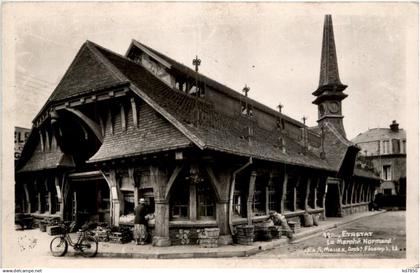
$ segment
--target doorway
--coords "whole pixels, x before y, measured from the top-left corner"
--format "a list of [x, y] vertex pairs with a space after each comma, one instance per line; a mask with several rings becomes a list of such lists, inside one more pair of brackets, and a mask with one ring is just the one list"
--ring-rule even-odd
[[327, 185], [327, 189], [325, 203], [325, 213], [326, 217], [339, 217], [340, 203], [339, 187], [338, 183], [333, 183], [335, 184], [329, 184]]
[[82, 224], [87, 222], [100, 223], [110, 223], [111, 218], [110, 215], [110, 189], [105, 179], [98, 177], [88, 177], [83, 178], [79, 177], [76, 179], [72, 179], [70, 188], [71, 194], [71, 220]]

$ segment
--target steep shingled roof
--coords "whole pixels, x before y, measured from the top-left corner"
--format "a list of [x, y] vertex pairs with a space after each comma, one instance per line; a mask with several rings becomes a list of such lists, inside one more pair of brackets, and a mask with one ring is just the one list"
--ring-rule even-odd
[[[126, 56], [128, 55], [133, 46], [137, 46], [141, 49], [145, 49], [150, 52], [162, 59], [166, 62], [171, 65], [172, 68], [192, 78], [196, 78], [197, 74], [194, 70], [183, 64], [154, 49], [146, 45], [135, 40], [132, 40], [132, 43], [127, 51]], [[198, 72], [198, 77], [201, 81], [206, 83], [206, 85], [210, 86], [223, 93], [238, 100], [244, 100], [245, 96], [229, 87]], [[284, 119], [288, 121], [301, 127], [305, 125], [299, 121], [280, 113], [277, 111], [249, 97], [246, 98], [248, 99], [255, 109], [257, 108], [272, 115], [277, 117], [280, 116]]]
[[[253, 121], [239, 115], [235, 118], [216, 112], [212, 104], [172, 88], [166, 84], [140, 65], [124, 57], [99, 46], [94, 45], [98, 52], [114, 67], [116, 72], [130, 81], [132, 90], [161, 114], [181, 130], [200, 148], [220, 151], [267, 160], [328, 170], [332, 170], [330, 166], [316, 155], [308, 151], [305, 155], [301, 153], [302, 147], [293, 140], [285, 136], [287, 154], [282, 153], [278, 146], [279, 131], [268, 131], [261, 128]], [[197, 108], [203, 113], [202, 119], [196, 127], [194, 124], [194, 113]], [[253, 134], [250, 145], [246, 138], [248, 125], [253, 128]], [[102, 160], [95, 156], [95, 161]]]

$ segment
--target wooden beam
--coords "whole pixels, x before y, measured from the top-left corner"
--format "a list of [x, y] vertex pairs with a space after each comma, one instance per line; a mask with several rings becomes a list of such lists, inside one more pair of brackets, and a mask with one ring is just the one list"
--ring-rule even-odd
[[40, 141], [41, 147], [41, 151], [44, 151], [45, 150], [43, 133], [42, 132], [42, 128], [39, 129]]
[[252, 217], [253, 213], [252, 208], [252, 204], [254, 195], [255, 187], [255, 183], [256, 177], [257, 175], [255, 171], [252, 171], [250, 178], [248, 191], [247, 202], [247, 221], [248, 225], [252, 225]]
[[190, 181], [189, 189], [190, 193], [189, 204], [189, 220], [191, 221], [195, 221], [197, 218], [197, 199], [196, 188], [196, 184], [191, 182]]
[[134, 125], [137, 129], [138, 125], [138, 118], [137, 105], [134, 97], [132, 97], [131, 100], [131, 104], [133, 120]]
[[102, 135], [105, 137], [106, 132], [105, 129], [105, 125], [101, 115], [99, 115], [99, 123], [101, 130]]
[[317, 193], [319, 189], [320, 179], [319, 175], [316, 180], [316, 186], [315, 184], [313, 195], [314, 193], [313, 204], [313, 208], [316, 209], [317, 207]]
[[285, 209], [285, 201], [287, 192], [288, 174], [285, 166], [284, 168], [283, 181], [282, 190], [282, 194], [280, 204], [280, 209], [282, 214], [284, 213]]
[[110, 134], [112, 134], [113, 136], [114, 132], [113, 121], [112, 115], [112, 111], [111, 108], [108, 110], [108, 114], [106, 127], [109, 128], [110, 128]]
[[126, 118], [125, 109], [123, 103], [120, 104], [120, 109], [121, 123], [122, 131], [125, 131], [127, 127], [126, 125], [127, 121], [126, 123]]
[[180, 164], [176, 166], [170, 177], [166, 186], [164, 197], [164, 200], [168, 201], [171, 189], [173, 185], [181, 170], [183, 169], [184, 165], [185, 164]]
[[304, 204], [304, 210], [308, 210], [308, 201], [311, 188], [310, 189], [311, 183], [311, 179], [310, 175], [308, 175], [306, 183], [306, 190]]
[[217, 201], [221, 201], [222, 198], [221, 197], [220, 189], [219, 187], [220, 183], [216, 177], [211, 166], [206, 165], [206, 170], [209, 176], [211, 184], [213, 188], [216, 195]]
[[99, 125], [94, 121], [91, 119], [86, 115], [80, 111], [72, 108], [65, 108], [65, 110], [75, 115], [81, 119], [92, 131], [98, 139], [99, 141], [103, 142], [103, 136], [100, 129]]
[[31, 200], [27, 185], [28, 184], [24, 183], [23, 186], [25, 194], [25, 196], [27, 203], [27, 211], [25, 212], [30, 213], [31, 213]]
[[295, 211], [297, 210], [297, 188], [300, 184], [302, 179], [302, 175], [298, 175], [297, 181], [295, 185], [293, 185], [293, 204], [292, 208], [294, 212]]

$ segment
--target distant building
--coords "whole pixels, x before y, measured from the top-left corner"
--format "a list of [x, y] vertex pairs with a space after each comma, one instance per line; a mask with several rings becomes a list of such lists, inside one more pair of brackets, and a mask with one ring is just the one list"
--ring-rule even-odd
[[385, 195], [405, 195], [406, 187], [406, 134], [405, 130], [399, 128], [399, 124], [394, 120], [389, 128], [374, 128], [360, 134], [351, 141], [355, 143], [360, 147], [361, 157], [370, 162], [377, 173], [380, 174], [382, 181], [379, 191]]
[[15, 153], [14, 157], [15, 159], [15, 163], [20, 157], [21, 153], [23, 149], [24, 144], [25, 144], [30, 132], [30, 129], [19, 127], [15, 127]]

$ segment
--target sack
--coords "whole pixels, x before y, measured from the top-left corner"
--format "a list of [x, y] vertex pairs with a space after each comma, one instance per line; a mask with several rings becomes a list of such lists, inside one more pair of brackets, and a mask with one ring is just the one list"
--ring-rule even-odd
[[318, 226], [319, 224], [319, 215], [315, 214], [313, 214], [313, 222], [314, 226]]
[[305, 213], [303, 216], [304, 227], [310, 227], [314, 225], [313, 218], [309, 213]]

